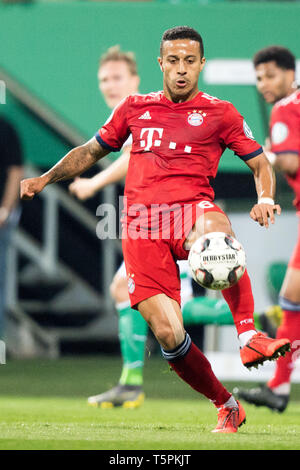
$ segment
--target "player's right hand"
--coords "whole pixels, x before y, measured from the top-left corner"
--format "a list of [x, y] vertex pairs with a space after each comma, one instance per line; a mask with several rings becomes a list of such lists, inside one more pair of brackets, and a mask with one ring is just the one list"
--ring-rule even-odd
[[46, 185], [46, 184], [45, 180], [41, 177], [34, 177], [36, 178], [32, 178], [26, 179], [21, 181], [20, 186], [20, 195], [21, 199], [26, 200], [31, 200], [37, 194], [41, 192]]
[[274, 205], [262, 203], [258, 203], [253, 206], [253, 207], [250, 212], [250, 217], [255, 221], [266, 228], [270, 227], [269, 226], [269, 222], [274, 225], [275, 221], [275, 216], [276, 212], [279, 216], [281, 213], [281, 208], [279, 204], [274, 204]]
[[81, 178], [77, 177], [79, 178], [75, 178], [74, 182], [69, 185], [69, 190], [71, 194], [75, 195], [78, 199], [83, 200], [85, 200], [89, 198], [94, 196], [95, 192], [94, 186], [89, 178]]

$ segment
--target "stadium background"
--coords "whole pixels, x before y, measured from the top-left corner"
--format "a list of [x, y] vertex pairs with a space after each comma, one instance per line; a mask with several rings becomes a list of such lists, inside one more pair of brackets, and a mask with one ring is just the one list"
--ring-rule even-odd
[[[1, 85], [5, 87], [6, 99], [0, 106], [0, 110], [15, 126], [21, 138], [28, 175], [39, 173], [50, 167], [73, 146], [90, 138], [106, 119], [109, 112], [98, 90], [97, 71], [99, 57], [111, 45], [120, 44], [121, 49], [135, 51], [141, 82], [140, 91], [144, 93], [162, 88], [161, 75], [157, 62], [160, 38], [165, 29], [180, 24], [187, 24], [199, 30], [203, 36], [207, 64], [200, 81], [200, 88], [211, 94], [232, 102], [246, 118], [257, 140], [263, 144], [266, 135], [269, 110], [257, 95], [250, 60], [259, 48], [276, 43], [290, 48], [299, 59], [300, 41], [299, 28], [300, 6], [297, 2], [252, 2], [200, 1], [165, 2], [161, 1], [129, 2], [58, 1], [54, 2], [7, 2], [0, 3]], [[107, 189], [87, 203], [79, 203], [68, 195], [66, 183], [47, 188], [43, 195], [32, 202], [23, 205], [21, 223], [9, 256], [9, 307], [6, 342], [8, 354], [20, 358], [35, 356], [58, 357], [68, 354], [118, 353], [117, 320], [107, 287], [121, 259], [119, 240], [98, 241], [95, 232], [99, 217], [95, 216], [98, 203], [114, 201], [117, 205], [122, 186]], [[232, 219], [236, 234], [247, 250], [249, 271], [252, 277], [257, 311], [273, 301], [266, 279], [266, 272], [270, 263], [288, 260], [296, 237], [296, 218], [291, 204], [292, 194], [282, 178], [278, 177], [278, 193], [284, 212], [273, 228], [267, 232], [251, 223], [248, 214], [255, 197], [252, 177], [244, 164], [228, 150], [223, 156], [215, 185], [216, 195]], [[206, 350], [229, 353], [238, 350], [233, 327], [212, 328], [206, 327], [204, 340]], [[195, 328], [194, 334], [202, 339], [202, 327]], [[243, 377], [238, 366], [236, 376]], [[107, 158], [101, 165], [109, 164]]]

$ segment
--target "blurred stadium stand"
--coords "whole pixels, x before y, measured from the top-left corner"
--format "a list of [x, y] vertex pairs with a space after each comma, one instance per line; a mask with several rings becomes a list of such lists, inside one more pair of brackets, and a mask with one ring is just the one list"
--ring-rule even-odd
[[[116, 322], [111, 313], [113, 306], [109, 295], [103, 295], [108, 289], [117, 264], [113, 261], [122, 252], [119, 240], [97, 243], [95, 232], [98, 220], [95, 215], [98, 200], [86, 207], [70, 196], [65, 184], [58, 184], [49, 188], [29, 205], [24, 205], [21, 225], [10, 253], [9, 300], [8, 331], [10, 352], [16, 355], [21, 345], [17, 330], [36, 353], [57, 356], [64, 341], [77, 341], [81, 342], [85, 339], [99, 341], [99, 337], [97, 332], [101, 331], [102, 341], [115, 339]], [[4, 72], [0, 70], [0, 75], [6, 84], [7, 93], [22, 109], [29, 120], [36, 121], [69, 149], [88, 140], [54, 115], [49, 109]], [[40, 174], [41, 170], [28, 164], [26, 170], [26, 176], [30, 177]], [[114, 198], [115, 188], [111, 187], [104, 195], [103, 201]], [[100, 162], [99, 166], [105, 166], [105, 162]]]

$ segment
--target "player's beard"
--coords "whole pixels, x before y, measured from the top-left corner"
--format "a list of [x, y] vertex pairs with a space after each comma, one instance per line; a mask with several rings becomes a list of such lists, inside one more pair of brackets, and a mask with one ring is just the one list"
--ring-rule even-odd
[[265, 100], [269, 103], [274, 105], [274, 104], [290, 95], [295, 90], [291, 90], [291, 88], [285, 84], [283, 82], [280, 87], [278, 87], [276, 91], [272, 92], [269, 93], [272, 95], [273, 95], [273, 99]]
[[193, 87], [190, 82], [189, 80], [185, 79], [186, 83], [186, 86], [182, 87], [182, 88], [176, 85], [178, 84], [176, 83], [178, 79], [172, 81], [170, 86], [167, 82], [165, 85], [168, 92], [173, 102], [181, 102], [190, 100], [191, 98], [198, 89], [197, 84]]

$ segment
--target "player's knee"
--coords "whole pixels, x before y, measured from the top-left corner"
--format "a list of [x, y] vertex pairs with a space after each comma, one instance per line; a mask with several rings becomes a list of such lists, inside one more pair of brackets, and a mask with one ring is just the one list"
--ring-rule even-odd
[[231, 224], [229, 220], [226, 215], [218, 212], [208, 212], [204, 218], [198, 218], [192, 231], [187, 238], [184, 244], [185, 249], [189, 250], [195, 241], [204, 234], [207, 234], [213, 232], [222, 232], [230, 235], [235, 237]]
[[229, 234], [234, 235], [231, 224], [228, 218], [223, 214], [215, 212], [211, 214], [211, 217], [208, 213], [204, 220], [204, 231], [205, 233], [214, 232], [223, 232]]
[[217, 232], [221, 232], [234, 236], [231, 225], [230, 223], [223, 222], [219, 224], [214, 223], [213, 221], [209, 221], [205, 226], [205, 233]]
[[183, 327], [180, 325], [174, 327], [168, 324], [160, 325], [156, 328], [154, 333], [158, 341], [162, 347], [166, 350], [171, 350], [175, 348], [180, 344], [181, 344], [184, 339], [185, 333]]

